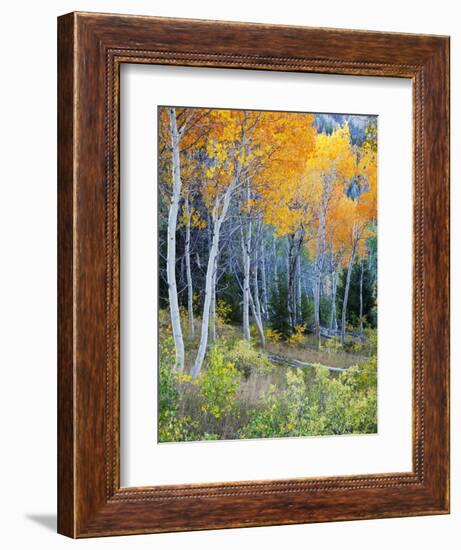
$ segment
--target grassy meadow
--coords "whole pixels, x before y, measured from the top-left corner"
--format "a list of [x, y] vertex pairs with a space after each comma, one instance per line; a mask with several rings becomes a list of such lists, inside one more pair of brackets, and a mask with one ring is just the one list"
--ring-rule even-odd
[[[162, 344], [159, 377], [159, 428], [158, 437], [160, 442], [288, 437], [377, 433], [377, 386], [376, 329], [367, 329], [363, 341], [354, 341], [344, 350], [337, 339], [328, 339], [320, 350], [313, 335], [305, 334], [284, 342], [269, 330], [266, 348], [261, 350], [256, 334], [250, 341], [242, 339], [240, 328], [226, 323], [226, 319], [218, 319], [218, 340], [210, 353], [202, 375], [193, 381], [189, 375], [174, 373], [174, 344], [166, 310], [162, 311], [160, 331]], [[199, 343], [198, 337], [186, 340], [186, 364], [192, 364]], [[293, 367], [292, 360], [308, 364]], [[280, 362], [279, 357], [287, 358], [287, 363]], [[328, 370], [326, 366], [345, 370]], [[277, 362], [271, 360], [275, 355]]]

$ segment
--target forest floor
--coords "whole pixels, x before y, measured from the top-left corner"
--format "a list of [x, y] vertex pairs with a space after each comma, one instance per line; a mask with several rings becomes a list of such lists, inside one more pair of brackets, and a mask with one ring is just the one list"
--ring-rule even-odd
[[346, 352], [341, 349], [332, 350], [332, 349], [324, 346], [319, 349], [313, 336], [309, 335], [305, 337], [303, 342], [295, 346], [287, 344], [286, 342], [268, 342], [265, 349], [268, 353], [296, 360], [310, 364], [317, 364], [337, 368], [346, 369], [352, 366], [359, 365], [367, 362], [370, 358], [361, 353], [350, 351]]
[[[328, 340], [323, 338], [320, 350], [314, 334], [304, 334], [297, 342], [293, 343], [282, 340], [274, 342], [267, 339], [264, 351], [259, 344], [256, 335], [252, 335], [252, 344], [254, 348], [269, 355], [274, 355], [296, 360], [303, 363], [318, 364], [335, 368], [346, 369], [353, 366], [358, 366], [369, 361], [370, 354], [361, 352], [364, 346], [349, 346], [347, 351], [338, 345], [337, 339]], [[217, 339], [232, 344], [242, 338], [241, 327], [229, 324], [221, 324], [217, 329]], [[186, 352], [186, 372], [192, 366], [199, 344], [200, 325], [196, 320], [195, 338], [185, 337]], [[278, 362], [273, 362], [276, 368], [285, 368]]]
[[[205, 364], [197, 380], [193, 381], [188, 375], [197, 351], [200, 327], [197, 321], [195, 338], [185, 337], [186, 361], [184, 375], [174, 374], [172, 367], [172, 341], [168, 327], [160, 327], [161, 346], [160, 350], [159, 441], [171, 441], [295, 436], [343, 433], [374, 433], [376, 429], [376, 331], [368, 331], [363, 341], [352, 341], [343, 348], [337, 339], [326, 339], [319, 350], [314, 334], [304, 334], [293, 341], [268, 341], [264, 350], [259, 346], [256, 336], [249, 342], [242, 339], [241, 327], [222, 323], [217, 326], [217, 342], [210, 347]], [[169, 351], [162, 349], [162, 341], [168, 343]]]

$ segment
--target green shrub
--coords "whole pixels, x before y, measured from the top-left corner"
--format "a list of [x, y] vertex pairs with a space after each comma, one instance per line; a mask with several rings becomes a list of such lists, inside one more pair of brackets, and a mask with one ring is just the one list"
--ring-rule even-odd
[[159, 388], [158, 392], [159, 396], [159, 407], [160, 411], [176, 411], [178, 406], [178, 400], [179, 396], [175, 381], [175, 374], [173, 370], [175, 362], [174, 339], [170, 336], [161, 341], [159, 352], [159, 378], [158, 382]]
[[281, 437], [286, 434], [286, 426], [284, 426], [285, 416], [284, 405], [284, 401], [277, 396], [277, 389], [275, 385], [271, 385], [263, 399], [261, 406], [255, 410], [251, 418], [250, 422], [241, 429], [239, 436], [244, 439], [276, 437]]
[[203, 435], [202, 440], [211, 441], [215, 441], [220, 439], [219, 435], [217, 434], [205, 432]]
[[232, 412], [235, 407], [236, 395], [239, 385], [239, 374], [233, 363], [224, 359], [224, 353], [214, 346], [211, 351], [208, 365], [202, 371], [199, 376], [199, 392], [202, 399], [201, 409], [203, 413], [209, 413], [217, 420], [223, 416]]
[[281, 393], [272, 385], [264, 397], [260, 406], [255, 408], [248, 424], [241, 429], [239, 437], [246, 438], [322, 435], [332, 435], [362, 433], [375, 433], [377, 428], [377, 391], [376, 358], [372, 358], [370, 363], [361, 367], [353, 367], [338, 376], [330, 374], [328, 370], [320, 367], [316, 367], [314, 379], [307, 384], [307, 372], [301, 369], [289, 369], [286, 375], [286, 389]]
[[175, 361], [175, 355], [173, 338], [170, 335], [161, 342], [159, 353], [159, 359], [158, 400], [159, 404], [158, 439], [161, 442], [195, 440], [200, 437], [198, 434], [198, 422], [187, 416], [183, 416], [179, 414], [180, 397], [179, 386], [187, 376], [181, 376], [174, 372], [173, 368]]
[[162, 328], [167, 329], [171, 331], [171, 322], [169, 309], [159, 309], [158, 316], [159, 327], [162, 329]]
[[274, 365], [270, 361], [265, 353], [257, 350], [253, 347], [252, 342], [242, 339], [235, 342], [234, 346], [229, 350], [227, 351], [226, 356], [235, 366], [247, 379], [252, 372], [264, 374], [270, 373], [274, 369]]
[[216, 319], [217, 325], [221, 328], [229, 322], [232, 311], [232, 305], [222, 299], [218, 299], [216, 305]]
[[342, 346], [339, 339], [335, 338], [330, 338], [325, 340], [322, 344], [322, 348], [329, 354], [333, 355], [339, 351], [342, 347]]
[[159, 442], [194, 441], [201, 438], [199, 432], [199, 423], [188, 416], [177, 416], [177, 413], [167, 410], [160, 414], [158, 438]]
[[[274, 366], [269, 360], [266, 353], [255, 348], [252, 343], [240, 338], [229, 341], [220, 340], [210, 351], [198, 380], [192, 381], [189, 374], [180, 375], [174, 371], [175, 354], [173, 338], [170, 334], [161, 339], [159, 373], [159, 442], [245, 438], [293, 437], [320, 435], [375, 433], [377, 428], [377, 358], [373, 355], [367, 363], [338, 374], [321, 367], [306, 369]], [[336, 343], [328, 341], [332, 353], [336, 352]]]
[[368, 355], [372, 356], [377, 354], [377, 349], [378, 339], [377, 330], [372, 328], [364, 328], [364, 333], [363, 352]]

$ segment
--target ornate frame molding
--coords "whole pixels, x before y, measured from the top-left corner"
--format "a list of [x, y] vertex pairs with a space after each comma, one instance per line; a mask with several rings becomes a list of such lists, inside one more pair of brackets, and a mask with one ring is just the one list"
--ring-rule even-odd
[[[74, 537], [320, 521], [442, 513], [448, 512], [449, 474], [448, 366], [449, 326], [448, 294], [449, 290], [448, 89], [448, 38], [438, 37], [126, 16], [74, 13], [59, 18], [59, 381], [59, 532]], [[120, 487], [119, 392], [119, 104], [121, 63], [158, 64], [412, 78], [414, 94], [414, 128], [413, 425], [413, 471], [390, 474], [151, 487]]]

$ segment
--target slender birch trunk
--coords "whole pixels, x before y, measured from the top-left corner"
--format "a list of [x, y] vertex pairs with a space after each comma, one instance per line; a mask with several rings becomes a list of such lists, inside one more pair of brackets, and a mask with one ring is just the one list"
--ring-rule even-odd
[[297, 318], [296, 312], [297, 308], [297, 291], [296, 278], [298, 259], [303, 241], [304, 237], [304, 233], [302, 228], [295, 233], [288, 236], [288, 242], [287, 277], [288, 287], [288, 302], [287, 307], [290, 323], [292, 329], [293, 331], [296, 324]]
[[250, 304], [253, 317], [257, 328], [260, 341], [261, 348], [265, 348], [266, 343], [265, 338], [264, 329], [261, 317], [258, 314], [255, 304], [255, 302], [252, 296], [251, 291], [249, 295], [250, 300]]
[[315, 266], [315, 275], [314, 286], [315, 290], [314, 295], [314, 315], [315, 331], [318, 347], [320, 348], [321, 343], [320, 328], [320, 294], [322, 277], [325, 251], [325, 218], [324, 213], [321, 213], [319, 224], [319, 228], [317, 246], [317, 256]]
[[176, 359], [175, 360], [175, 369], [182, 374], [184, 367], [184, 346], [177, 292], [176, 275], [176, 233], [177, 221], [181, 191], [180, 159], [179, 154], [179, 150], [180, 134], [177, 127], [176, 112], [174, 108], [170, 108], [169, 111], [171, 135], [172, 159], [173, 185], [171, 203], [169, 209], [167, 236], [167, 272], [168, 292], [172, 330], [175, 346]]
[[277, 249], [276, 238], [274, 234], [273, 239], [273, 251], [272, 249], [273, 257], [273, 275], [275, 284], [277, 284], [278, 280], [278, 264]]
[[263, 318], [267, 323], [268, 317], [268, 299], [267, 280], [266, 265], [264, 249], [261, 249], [261, 277], [262, 289], [263, 311]]
[[297, 318], [299, 324], [301, 321], [301, 309], [302, 295], [301, 272], [301, 253], [299, 252], [297, 260], [297, 300], [296, 298], [297, 306]]
[[243, 338], [249, 341], [250, 337], [249, 308], [250, 306], [250, 279], [251, 257], [251, 247], [252, 221], [250, 215], [250, 208], [249, 204], [250, 198], [250, 189], [249, 182], [247, 179], [246, 186], [246, 193], [248, 217], [246, 230], [246, 234], [241, 226], [241, 241], [243, 261], [243, 275], [244, 273], [243, 285]]
[[[210, 309], [212, 297], [212, 288], [217, 256], [219, 251], [219, 245], [220, 231], [222, 224], [226, 218], [232, 195], [240, 177], [240, 169], [238, 169], [236, 175], [229, 185], [222, 199], [217, 198], [213, 209], [213, 236], [209, 256], [206, 275], [205, 293], [201, 329], [201, 335], [199, 347], [195, 361], [191, 371], [191, 375], [192, 379], [196, 379], [199, 374], [202, 367], [206, 352], [208, 340], [208, 336]], [[222, 210], [218, 213], [220, 205]]]
[[320, 328], [320, 301], [323, 269], [325, 254], [325, 240], [326, 220], [331, 194], [331, 182], [329, 178], [324, 178], [323, 183], [322, 197], [319, 216], [319, 222], [317, 246], [317, 252], [315, 282], [316, 291], [314, 297], [314, 310], [315, 330], [319, 349], [321, 345]]
[[358, 241], [358, 232], [356, 224], [353, 230], [353, 244], [348, 266], [343, 304], [342, 308], [341, 331], [341, 344], [344, 344], [345, 340], [346, 324], [346, 319], [348, 299], [352, 269], [355, 257], [356, 249]]
[[336, 309], [336, 269], [332, 269], [334, 270], [331, 273], [331, 280], [332, 288], [331, 301], [332, 299], [331, 307], [330, 322], [329, 327], [330, 331], [334, 328], [338, 328], [333, 326], [336, 324], [336, 314], [337, 316]]
[[217, 273], [217, 269], [218, 255], [216, 259], [214, 272], [212, 282], [211, 298], [210, 313], [210, 341], [215, 344], [216, 338], [216, 289]]
[[243, 243], [243, 261], [244, 265], [243, 292], [243, 338], [250, 341], [249, 311], [250, 281], [250, 257], [247, 249], [247, 245]]
[[193, 304], [193, 284], [191, 272], [190, 246], [191, 228], [189, 195], [187, 194], [185, 201], [185, 211], [187, 220], [186, 227], [185, 249], [186, 267], [186, 273], [188, 293], [188, 309], [189, 331], [189, 335], [192, 339], [195, 335]]
[[359, 312], [360, 318], [360, 337], [363, 338], [363, 285], [364, 265], [363, 258], [361, 258], [361, 264], [360, 285], [360, 314]]
[[292, 271], [292, 279], [291, 290], [292, 294], [291, 299], [293, 315], [293, 326], [297, 325], [298, 314], [297, 307], [297, 260], [299, 252], [295, 249], [293, 258]]
[[259, 319], [262, 319], [261, 309], [261, 305], [259, 297], [259, 279], [258, 272], [259, 274], [258, 263], [259, 263], [258, 254], [256, 253], [253, 272], [254, 299], [256, 311]]
[[348, 267], [346, 282], [344, 297], [342, 310], [341, 331], [341, 344], [344, 344], [345, 340], [346, 322], [346, 318], [348, 298], [350, 286], [350, 282], [353, 262], [353, 255], [351, 254]]
[[287, 269], [287, 281], [288, 285], [287, 292], [287, 307], [289, 319], [291, 330], [294, 330], [295, 323], [294, 312], [293, 294], [294, 278], [294, 270], [293, 268], [294, 264], [293, 260], [294, 254], [294, 241], [295, 239], [294, 234], [288, 235], [288, 246]]
[[314, 300], [314, 326], [317, 344], [319, 348], [320, 345], [320, 317], [319, 313], [320, 295], [320, 286], [318, 280], [318, 275], [316, 275], [315, 278], [313, 290]]

